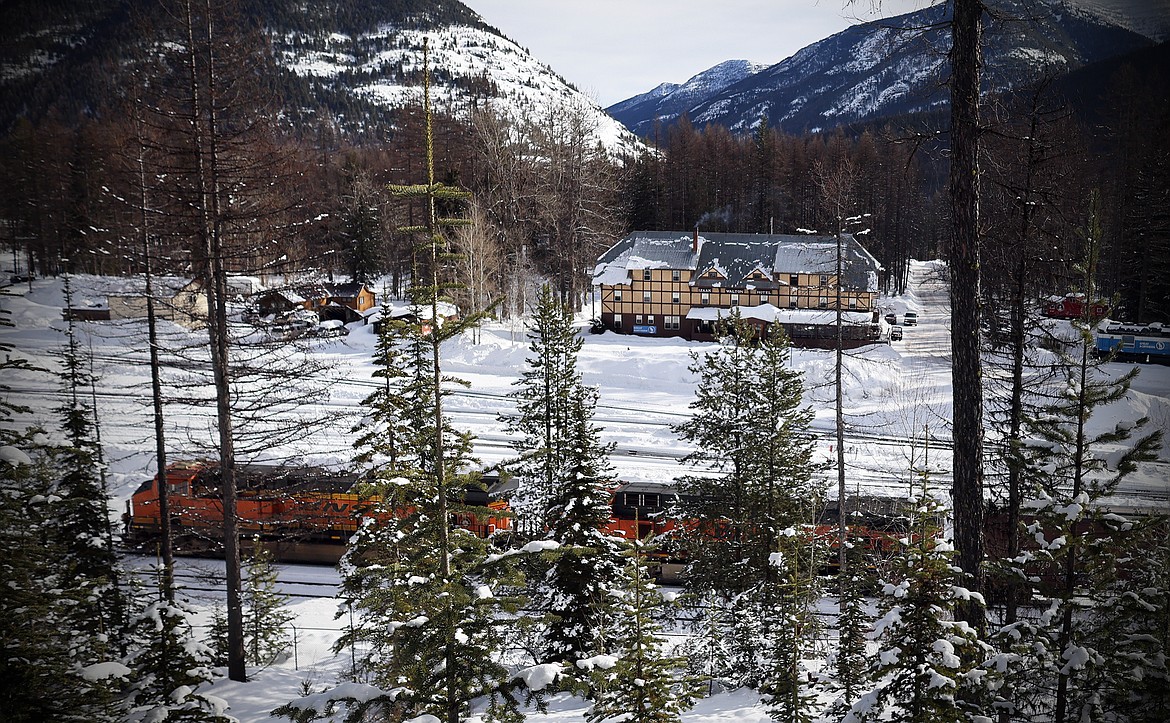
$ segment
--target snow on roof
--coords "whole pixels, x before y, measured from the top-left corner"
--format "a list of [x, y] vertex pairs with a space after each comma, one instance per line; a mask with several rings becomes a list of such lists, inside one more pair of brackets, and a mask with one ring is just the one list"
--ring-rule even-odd
[[[743, 318], [789, 325], [828, 325], [835, 324], [836, 312], [832, 310], [810, 309], [782, 309], [770, 304], [763, 304], [753, 307], [733, 307], [729, 309], [714, 307], [692, 307], [684, 318], [712, 322], [725, 317], [730, 317], [736, 309]], [[867, 325], [872, 323], [872, 312], [843, 311], [842, 322], [847, 325]]]
[[[836, 274], [837, 240], [835, 236], [811, 236], [713, 233], [699, 235], [697, 254], [693, 234], [676, 232], [636, 231], [624, 238], [599, 257], [594, 274], [594, 284], [614, 285], [627, 283], [631, 271], [652, 268], [691, 269], [699, 276], [715, 270], [733, 286], [743, 286], [755, 271], [760, 270], [767, 274]], [[846, 287], [876, 292], [880, 264], [852, 235], [842, 234], [844, 279]], [[788, 279], [781, 279], [780, 283], [787, 285]]]
[[635, 232], [615, 244], [599, 257], [594, 274], [594, 284], [612, 285], [625, 283], [629, 278], [629, 271], [651, 268], [693, 269], [695, 265], [694, 240], [692, 235], [675, 232]]

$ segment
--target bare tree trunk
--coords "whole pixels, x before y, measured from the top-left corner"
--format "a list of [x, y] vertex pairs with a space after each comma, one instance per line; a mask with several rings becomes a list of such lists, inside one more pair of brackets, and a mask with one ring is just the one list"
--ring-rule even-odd
[[154, 300], [152, 255], [150, 245], [150, 230], [144, 153], [142, 145], [141, 128], [139, 124], [139, 144], [138, 165], [140, 228], [142, 246], [151, 377], [153, 414], [156, 448], [157, 477], [160, 523], [160, 555], [162, 562], [162, 579], [161, 583], [163, 598], [169, 602], [174, 600], [174, 565], [167, 465], [162, 399], [156, 310]]
[[[231, 412], [231, 397], [226, 312], [226, 277], [224, 268], [218, 166], [213, 30], [210, 3], [205, 1], [205, 36], [200, 41], [206, 43], [206, 109], [202, 101], [196, 51], [193, 11], [189, 0], [186, 6], [186, 15], [190, 62], [193, 127], [192, 139], [198, 190], [200, 223], [199, 231], [205, 255], [204, 286], [208, 301], [208, 329], [210, 353], [215, 389], [220, 471], [223, 496], [224, 551], [227, 600], [228, 676], [231, 680], [246, 681], [241, 590], [241, 571], [238, 535], [234, 442]], [[207, 124], [204, 138], [202, 123]]]
[[[952, 492], [958, 564], [967, 577], [965, 584], [974, 591], [982, 590], [983, 526], [983, 430], [982, 371], [980, 352], [980, 319], [981, 313], [979, 237], [979, 165], [978, 160], [981, 18], [984, 8], [981, 0], [955, 0], [952, 26], [951, 71], [951, 151], [950, 190], [952, 205], [951, 283], [953, 406], [953, 483]], [[984, 609], [972, 599], [959, 607], [960, 617], [982, 632], [985, 625]]]

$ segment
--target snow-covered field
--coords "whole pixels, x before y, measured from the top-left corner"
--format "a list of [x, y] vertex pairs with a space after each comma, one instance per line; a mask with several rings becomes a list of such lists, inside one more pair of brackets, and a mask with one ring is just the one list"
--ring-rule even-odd
[[[904, 340], [850, 352], [844, 377], [849, 486], [864, 491], [898, 494], [906, 489], [910, 468], [928, 466], [941, 489], [949, 485], [951, 397], [947, 298], [932, 261], [912, 266], [910, 291], [904, 296], [880, 300], [888, 312], [917, 311], [920, 324], [905, 328]], [[693, 355], [711, 347], [702, 343], [585, 332], [588, 308], [581, 315], [584, 343], [578, 362], [586, 382], [601, 389], [596, 421], [617, 448], [612, 462], [620, 479], [667, 483], [684, 472], [679, 460], [688, 451], [670, 429], [688, 415], [697, 377], [688, 370]], [[92, 349], [95, 373], [101, 378], [94, 390], [116, 515], [139, 482], [151, 475], [153, 442], [144, 322], [79, 322], [84, 349]], [[337, 579], [331, 568], [284, 565], [281, 580], [323, 584], [285, 586], [296, 595], [291, 602], [297, 628], [296, 656], [253, 675], [252, 683], [217, 682], [214, 692], [232, 703], [231, 713], [243, 721], [265, 720], [269, 710], [299, 695], [304, 684], [318, 690], [349, 670], [349, 655], [332, 655], [329, 647], [346, 620], [333, 618], [339, 603], [328, 597]], [[488, 323], [475, 343], [468, 335], [444, 347], [445, 371], [467, 380], [471, 387], [448, 398], [455, 424], [477, 436], [476, 452], [486, 466], [509, 457], [509, 439], [499, 415], [514, 411], [506, 396], [524, 363], [528, 347], [522, 325]], [[264, 453], [272, 458], [346, 467], [351, 454], [349, 429], [360, 419], [359, 402], [369, 391], [374, 335], [358, 323], [347, 337], [309, 341], [308, 353], [332, 366], [324, 383], [313, 408], [298, 412], [312, 419], [325, 410], [338, 416], [309, 439]], [[0, 329], [0, 338], [40, 367], [54, 368], [64, 337], [62, 281], [49, 278], [11, 287], [0, 301], [15, 327]], [[1129, 395], [1093, 420], [1094, 429], [1104, 429], [1145, 416], [1170, 439], [1170, 367], [1144, 366]], [[816, 410], [815, 428], [825, 434], [818, 445], [825, 458], [835, 457], [830, 433], [833, 421], [832, 351], [793, 350], [793, 363], [805, 372], [807, 402]], [[168, 447], [172, 461], [203, 456], [213, 434], [212, 410], [174, 406], [168, 409]], [[38, 423], [50, 430], [58, 426], [53, 409], [61, 403], [56, 381], [45, 374], [17, 374], [4, 382], [15, 389], [14, 400], [34, 409], [16, 423]], [[1170, 443], [1164, 441], [1158, 464], [1146, 465], [1127, 482], [1120, 495], [1130, 504], [1167, 506], [1170, 495]], [[736, 692], [701, 701], [683, 720], [696, 722], [771, 720], [753, 693]], [[74, 306], [104, 305], [104, 294], [125, 288], [127, 281], [92, 277], [74, 277]], [[534, 721], [580, 721], [586, 708], [581, 699], [555, 698], [546, 714], [533, 714]], [[201, 335], [164, 322], [169, 343], [206, 344]], [[187, 560], [184, 565], [214, 569], [216, 562]], [[1132, 366], [1112, 363], [1110, 373], [1123, 374]]]

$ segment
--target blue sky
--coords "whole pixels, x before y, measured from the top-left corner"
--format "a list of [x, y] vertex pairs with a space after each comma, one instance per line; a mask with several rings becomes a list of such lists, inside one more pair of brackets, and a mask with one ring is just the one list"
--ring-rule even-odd
[[727, 59], [743, 59], [766, 64], [777, 63], [800, 49], [856, 23], [893, 16], [934, 4], [929, 0], [707, 0], [463, 0], [488, 22], [606, 107], [665, 82], [678, 83]]

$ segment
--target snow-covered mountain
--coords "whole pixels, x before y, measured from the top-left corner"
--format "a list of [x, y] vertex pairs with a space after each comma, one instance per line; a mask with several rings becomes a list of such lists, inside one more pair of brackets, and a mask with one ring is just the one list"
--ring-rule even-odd
[[413, 28], [387, 24], [367, 32], [348, 34], [334, 32], [327, 34], [289, 33], [275, 42], [279, 60], [297, 75], [383, 107], [394, 108], [421, 102], [423, 91], [421, 83], [423, 39], [427, 39], [433, 79], [432, 96], [435, 105], [458, 115], [477, 105], [488, 104], [511, 119], [538, 118], [544, 113], [570, 107], [586, 114], [596, 141], [617, 154], [631, 152], [640, 144], [634, 136], [595, 102], [526, 50], [485, 24], [454, 23], [426, 28]]
[[[942, 108], [947, 104], [946, 92], [949, 6], [938, 5], [884, 20], [856, 25], [805, 48], [781, 62], [746, 77], [683, 109], [664, 113], [643, 103], [648, 112], [639, 117], [629, 112], [620, 117], [629, 127], [640, 132], [658, 119], [668, 123], [685, 111], [695, 125], [720, 124], [738, 132], [748, 132], [766, 115], [769, 123], [793, 133]], [[1145, 13], [1145, 3], [1164, 6], [1169, 0], [989, 0], [991, 11], [985, 25], [985, 88], [998, 93], [1031, 83], [1046, 75], [1061, 75], [1085, 65], [1150, 45], [1167, 24], [1157, 13]], [[621, 107], [637, 98], [613, 106]]]
[[[466, 117], [468, 109], [488, 105], [515, 119], [538, 119], [542, 113], [568, 107], [582, 110], [597, 142], [618, 154], [636, 149], [640, 142], [595, 102], [459, 1], [444, 0], [239, 0], [240, 25], [259, 28], [271, 43], [275, 72], [271, 80], [283, 102], [282, 115], [290, 124], [317, 124], [324, 114], [344, 132], [374, 131], [388, 120], [384, 110], [422, 102], [422, 38], [429, 40], [432, 93], [437, 108]], [[0, 23], [4, 23], [5, 42], [0, 43], [0, 132], [22, 116], [38, 117], [65, 108], [68, 114], [95, 114], [132, 80], [125, 61], [153, 39], [142, 30], [141, 19], [163, 6], [143, 0], [129, 0], [125, 3], [93, 3], [86, 0], [55, 0], [49, 8], [39, 0], [10, 0], [0, 5]]]
[[768, 65], [742, 60], [727, 60], [694, 76], [682, 84], [664, 83], [652, 90], [613, 105], [606, 109], [612, 116], [641, 137], [645, 136], [651, 131], [655, 120], [661, 118], [671, 120], [743, 79], [765, 69]]

